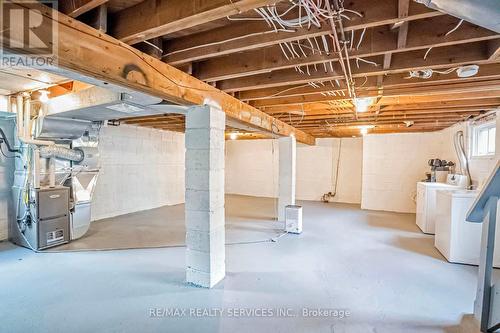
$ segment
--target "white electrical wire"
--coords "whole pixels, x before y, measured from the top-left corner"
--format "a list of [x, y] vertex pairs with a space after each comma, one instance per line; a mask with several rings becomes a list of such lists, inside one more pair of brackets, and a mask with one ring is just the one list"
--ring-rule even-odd
[[356, 47], [356, 49], [360, 49], [359, 48], [363, 40], [366, 30], [366, 28], [364, 28], [361, 34], [360, 38]]
[[379, 64], [375, 62], [364, 59], [360, 57], [357, 57], [356, 60], [356, 64], [358, 69], [359, 67], [359, 61], [366, 62], [364, 63], [370, 64], [376, 67], [380, 65]]
[[461, 20], [460, 20], [456, 26], [445, 34], [445, 36], [447, 36], [455, 31], [461, 26], [464, 21], [463, 19]]

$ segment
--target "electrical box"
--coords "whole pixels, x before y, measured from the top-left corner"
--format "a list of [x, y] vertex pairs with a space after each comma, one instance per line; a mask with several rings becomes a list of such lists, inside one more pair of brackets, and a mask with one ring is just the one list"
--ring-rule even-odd
[[287, 205], [285, 208], [285, 231], [288, 233], [293, 233], [298, 234], [302, 233], [302, 206], [294, 205]]

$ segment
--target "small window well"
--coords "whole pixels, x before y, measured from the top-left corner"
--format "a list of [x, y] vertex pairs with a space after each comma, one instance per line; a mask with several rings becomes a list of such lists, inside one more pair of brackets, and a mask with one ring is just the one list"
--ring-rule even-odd
[[472, 156], [475, 157], [491, 156], [495, 154], [496, 128], [496, 123], [494, 120], [493, 122], [483, 123], [485, 124], [476, 125], [472, 127]]

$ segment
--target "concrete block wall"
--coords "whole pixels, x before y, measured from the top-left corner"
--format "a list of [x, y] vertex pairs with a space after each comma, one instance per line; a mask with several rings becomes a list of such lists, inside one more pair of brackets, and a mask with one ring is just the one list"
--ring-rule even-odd
[[[416, 183], [425, 177], [425, 172], [430, 171], [426, 161], [431, 158], [439, 158], [458, 162], [453, 143], [454, 134], [459, 130], [464, 130], [466, 150], [469, 150], [470, 132], [468, 124], [464, 122], [436, 132], [422, 133], [368, 135], [363, 138], [363, 169], [362, 208], [368, 209], [415, 213], [416, 204], [413, 199], [416, 192]], [[484, 183], [499, 159], [500, 155], [500, 119], [497, 112], [497, 130], [496, 141], [497, 147], [495, 156], [476, 158], [472, 157], [469, 161], [471, 176], [474, 185], [481, 187]]]
[[403, 133], [401, 134], [382, 134], [366, 135], [363, 139], [363, 160], [362, 193], [361, 208], [366, 209], [405, 212], [415, 212], [416, 205], [414, 200], [416, 193], [416, 183], [420, 180], [425, 178], [425, 172], [429, 170], [427, 163], [429, 159], [438, 157], [442, 144], [438, 133]]
[[[323, 194], [334, 191], [337, 165], [339, 165], [337, 188], [337, 194], [331, 201], [335, 202], [354, 203], [361, 203], [361, 172], [363, 153], [362, 138], [343, 138], [342, 140], [335, 138], [324, 138], [322, 139], [316, 139], [316, 146], [298, 146], [297, 153], [297, 199], [306, 200], [320, 200]], [[338, 163], [339, 151], [340, 147], [340, 163]]]
[[185, 148], [184, 143], [184, 134], [180, 133], [125, 125], [117, 127], [110, 126], [102, 128], [99, 149], [101, 161], [101, 170], [95, 191], [92, 206], [92, 220], [100, 219], [163, 206], [183, 203], [185, 190], [184, 183]]
[[266, 197], [278, 197], [278, 191], [279, 146], [277, 140], [228, 140], [226, 143], [225, 158], [226, 162], [225, 175], [225, 188], [227, 194], [235, 194]]
[[[481, 187], [487, 179], [500, 157], [500, 117], [497, 113], [496, 152], [495, 156], [481, 157], [471, 157], [469, 161], [469, 168], [471, 173], [471, 177], [474, 185]], [[466, 151], [472, 149], [469, 147], [470, 141], [470, 129], [467, 123], [461, 123], [450, 127], [441, 131], [442, 140], [443, 144], [442, 149], [442, 157], [449, 160], [457, 161], [456, 153], [454, 149], [453, 140], [454, 135], [459, 129], [465, 132], [465, 139]]]
[[[226, 142], [226, 193], [267, 197], [278, 197], [278, 188], [279, 146], [277, 140], [236, 140]], [[333, 191], [340, 139], [334, 138], [318, 139], [315, 146], [309, 146], [297, 143], [296, 160], [296, 200], [321, 200], [322, 195], [328, 192]], [[360, 203], [361, 195], [361, 176], [362, 138], [344, 138], [342, 142], [339, 170], [339, 179], [337, 193], [333, 201], [353, 203]]]

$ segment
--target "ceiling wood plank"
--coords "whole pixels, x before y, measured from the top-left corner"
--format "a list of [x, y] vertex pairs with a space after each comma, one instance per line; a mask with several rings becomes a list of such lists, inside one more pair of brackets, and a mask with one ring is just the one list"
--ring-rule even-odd
[[[350, 56], [363, 58], [386, 54], [392, 52], [404, 52], [426, 49], [430, 47], [441, 47], [466, 43], [471, 43], [485, 40], [500, 39], [500, 35], [494, 33], [486, 29], [479, 28], [470, 24], [466, 24], [459, 30], [447, 37], [443, 38], [444, 33], [435, 28], [437, 21], [431, 20], [423, 20], [421, 21], [413, 22], [408, 34], [408, 44], [401, 48], [397, 49], [397, 40], [393, 32], [386, 27], [382, 27], [372, 30], [367, 30], [363, 42], [358, 49], [354, 49], [350, 52]], [[278, 46], [273, 46], [238, 54], [215, 58], [200, 62], [197, 67], [196, 76], [205, 81], [216, 81], [271, 72], [276, 70], [293, 68], [299, 65], [321, 65], [328, 62], [338, 60], [337, 54], [311, 54], [307, 57], [293, 58], [289, 60], [284, 57], [281, 50]], [[456, 23], [456, 19], [442, 17], [443, 21]]]
[[[289, 135], [294, 134], [298, 141], [309, 144], [314, 144], [313, 137], [292, 127], [225, 93], [200, 81], [185, 73], [176, 69], [165, 63], [141, 52], [117, 40], [63, 14], [55, 15], [54, 10], [39, 3], [22, 3], [5, 3], [6, 9], [27, 9], [40, 11], [44, 17], [43, 23], [38, 27], [38, 34], [52, 34], [52, 25], [56, 24], [58, 31], [59, 50], [55, 55], [53, 65], [43, 69], [70, 78], [105, 87], [114, 86], [146, 93], [174, 103], [189, 105], [218, 104], [225, 113], [229, 117], [254, 128], [275, 133], [279, 135]], [[14, 41], [19, 43], [18, 36], [11, 35], [11, 40], [2, 39], [2, 46], [4, 51], [15, 55], [18, 50], [10, 48]], [[13, 28], [22, 30], [22, 22], [15, 22]]]
[[75, 18], [83, 14], [108, 2], [108, 0], [66, 0], [64, 1], [59, 1], [58, 7], [59, 11], [71, 17]]
[[[351, 68], [353, 68], [353, 77], [377, 76], [392, 73], [400, 73], [412, 70], [434, 68], [432, 69], [448, 68], [472, 63], [481, 64], [490, 62], [485, 50], [484, 42], [471, 43], [466, 49], [459, 45], [436, 48], [431, 55], [425, 59], [423, 57], [426, 50], [420, 50], [393, 54], [391, 68], [384, 70], [380, 65], [383, 60], [381, 56], [367, 59], [379, 64], [375, 66], [362, 62], [356, 63], [355, 59], [351, 59]], [[310, 73], [310, 75], [301, 74], [293, 69], [289, 69], [270, 72], [272, 73], [262, 74], [228, 80], [218, 81], [218, 87], [227, 92], [241, 91], [248, 90], [297, 84], [304, 84], [313, 81], [343, 80], [342, 69], [335, 62], [333, 71], [328, 67], [326, 72], [320, 68], [317, 72]]]
[[[426, 102], [411, 104], [401, 104], [384, 106], [379, 109], [382, 111], [403, 111], [410, 110], [439, 109], [459, 108], [464, 109], [471, 108], [471, 110], [477, 110], [476, 107], [482, 110], [497, 108], [500, 104], [500, 97], [496, 98], [492, 98], [471, 100], [449, 101], [433, 102]], [[336, 110], [343, 110], [342, 112], [352, 111], [353, 108], [348, 106], [342, 108], [325, 102], [320, 102], [316, 103], [313, 103], [301, 105], [294, 105], [274, 106], [262, 108], [263, 111], [269, 114], [273, 115], [290, 112], [297, 113], [305, 112], [307, 114], [314, 112], [320, 113], [337, 112]], [[372, 107], [368, 109], [371, 111]]]
[[133, 44], [157, 37], [159, 37], [196, 26], [228, 16], [239, 14], [262, 6], [274, 4], [277, 0], [207, 0], [203, 1], [193, 0], [171, 1], [146, 0], [138, 4], [116, 13], [111, 31], [111, 35], [124, 42], [129, 44]]
[[[428, 95], [392, 96], [382, 96], [377, 103], [379, 105], [406, 104], [427, 101], [431, 102], [434, 101], [462, 100], [466, 100], [482, 98], [494, 98], [500, 96], [500, 89], [492, 90], [472, 92], [464, 94], [463, 92]], [[351, 99], [346, 96], [339, 96], [335, 97], [329, 96], [324, 96], [307, 95], [303, 96], [298, 96], [281, 98], [269, 100], [261, 100], [253, 102], [250, 104], [258, 108], [270, 106], [277, 106], [295, 104], [302, 104], [334, 101], [348, 101]], [[376, 96], [374, 93], [372, 96]]]
[[[285, 32], [273, 32], [267, 25], [260, 22], [239, 22], [225, 27], [180, 38], [168, 42], [164, 60], [168, 63], [174, 65], [222, 56], [232, 53], [247, 51], [302, 39], [324, 36], [331, 34], [331, 29], [326, 23], [319, 29], [314, 27], [298, 29], [293, 33]], [[393, 0], [359, 0], [345, 3], [345, 8], [359, 12], [365, 15], [361, 18], [355, 15], [349, 21], [345, 22], [344, 28], [346, 32], [397, 23], [402, 20], [407, 21], [416, 20], [445, 15], [440, 12], [431, 10], [420, 4], [411, 2], [409, 15], [402, 19], [398, 18], [397, 11], [397, 3]]]

